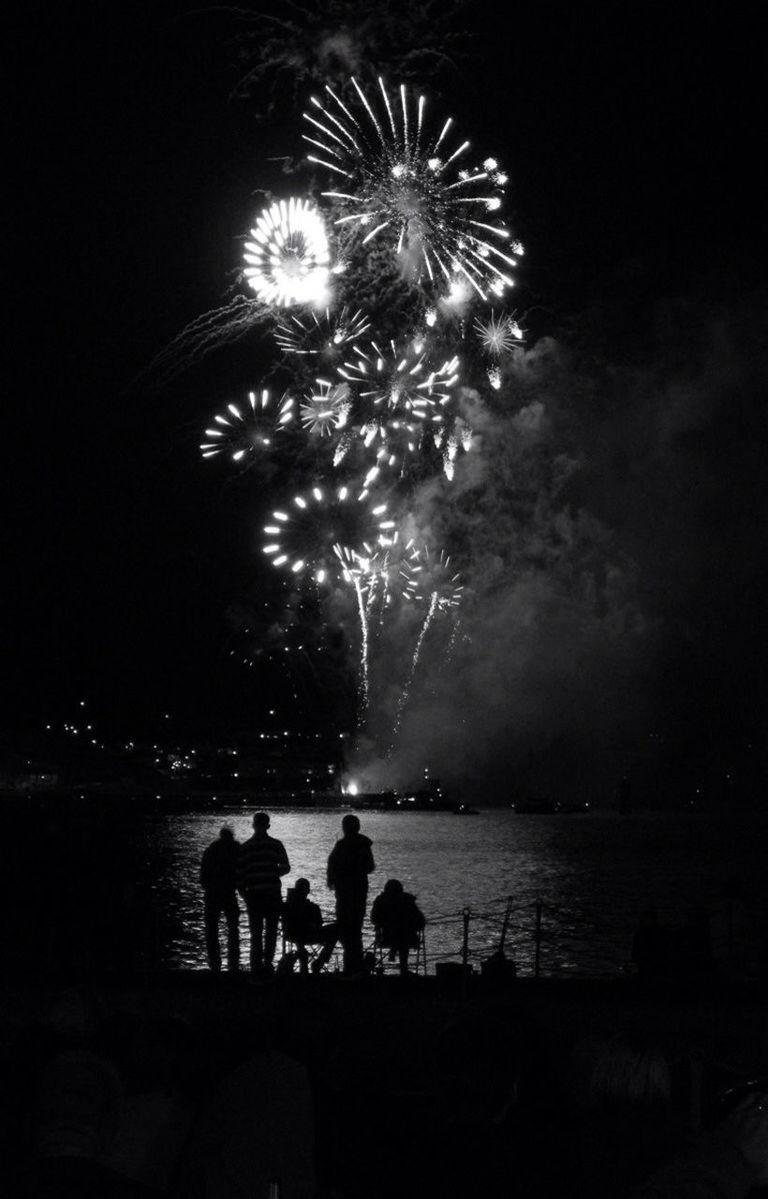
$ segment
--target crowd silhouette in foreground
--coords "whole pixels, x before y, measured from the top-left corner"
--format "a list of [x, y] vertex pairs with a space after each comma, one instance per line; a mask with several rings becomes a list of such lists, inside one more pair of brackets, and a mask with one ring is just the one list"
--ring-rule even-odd
[[[332, 1005], [315, 990], [291, 990], [270, 1006], [227, 1006], [226, 1015], [194, 1006], [183, 1016], [120, 1006], [120, 997], [82, 986], [54, 993], [34, 1012], [4, 1022], [0, 1058], [0, 1170], [8, 1199], [150, 1199], [234, 1199], [278, 1193], [281, 1199], [424, 1199], [504, 1194], [541, 1199], [757, 1199], [768, 1183], [768, 1080], [761, 1090], [737, 1085], [718, 1063], [701, 1055], [690, 1028], [659, 1036], [620, 1024], [598, 1030], [567, 1026], [511, 999], [491, 999], [453, 1011], [377, 1006], [363, 1013]], [[753, 1068], [761, 1049], [752, 1045]]]
[[227, 922], [227, 969], [240, 970], [239, 895], [245, 907], [250, 933], [250, 974], [259, 979], [275, 973], [275, 954], [281, 924], [284, 941], [295, 947], [282, 957], [279, 968], [291, 971], [297, 962], [300, 974], [318, 973], [326, 968], [339, 944], [343, 954], [343, 975], [357, 978], [370, 970], [376, 952], [389, 954], [403, 976], [408, 974], [409, 953], [418, 949], [426, 921], [414, 898], [397, 879], [388, 879], [381, 894], [374, 899], [370, 913], [375, 935], [374, 950], [364, 951], [363, 934], [370, 875], [375, 869], [371, 840], [360, 831], [359, 817], [348, 813], [342, 820], [342, 836], [333, 847], [327, 859], [327, 882], [335, 897], [335, 920], [325, 923], [319, 906], [309, 899], [310, 882], [300, 877], [283, 901], [281, 880], [291, 869], [284, 843], [269, 835], [270, 817], [265, 811], [253, 815], [253, 835], [240, 844], [229, 827], [222, 828], [218, 839], [209, 845], [202, 855], [200, 879], [204, 894], [204, 918], [206, 949], [210, 968], [216, 973], [222, 969], [220, 930], [222, 918]]

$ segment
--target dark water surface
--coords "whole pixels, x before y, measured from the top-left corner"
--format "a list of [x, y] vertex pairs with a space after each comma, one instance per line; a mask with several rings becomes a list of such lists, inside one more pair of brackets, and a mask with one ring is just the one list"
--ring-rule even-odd
[[[459, 960], [463, 933], [462, 909], [469, 908], [469, 959], [476, 963], [497, 947], [508, 896], [512, 906], [505, 949], [524, 974], [532, 970], [535, 903], [542, 900], [541, 973], [607, 975], [630, 970], [632, 930], [644, 911], [653, 906], [664, 921], [680, 925], [692, 909], [704, 907], [717, 918], [724, 905], [718, 889], [729, 876], [740, 879], [756, 929], [768, 927], [768, 816], [599, 815], [518, 815], [506, 810], [486, 810], [473, 817], [444, 813], [361, 812], [362, 831], [372, 838], [377, 869], [371, 880], [371, 900], [389, 877], [398, 877], [416, 895], [428, 921], [426, 948], [430, 973], [438, 960]], [[144, 861], [154, 914], [164, 930], [155, 940], [167, 968], [205, 968], [199, 864], [202, 851], [227, 822], [241, 841], [251, 834], [250, 814], [235, 810], [208, 814], [193, 813], [149, 818], [144, 828]], [[331, 918], [334, 898], [325, 885], [325, 861], [340, 831], [341, 812], [282, 809], [273, 813], [270, 833], [284, 842], [292, 865], [286, 887], [302, 875], [311, 881], [313, 898]], [[243, 915], [242, 928], [247, 954], [247, 924]]]

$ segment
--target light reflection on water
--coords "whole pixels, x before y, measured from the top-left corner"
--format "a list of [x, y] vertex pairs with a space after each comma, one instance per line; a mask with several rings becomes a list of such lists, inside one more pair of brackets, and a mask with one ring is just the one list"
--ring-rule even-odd
[[[461, 909], [470, 908], [470, 958], [476, 963], [497, 946], [507, 896], [513, 907], [505, 949], [524, 974], [532, 969], [534, 906], [537, 899], [544, 901], [542, 973], [608, 974], [621, 972], [630, 962], [632, 928], [646, 909], [655, 906], [661, 919], [680, 924], [693, 907], [718, 908], [718, 884], [731, 875], [741, 879], [762, 921], [768, 916], [768, 887], [763, 850], [768, 819], [759, 817], [611, 816], [518, 816], [506, 810], [487, 810], [474, 817], [442, 813], [360, 812], [362, 831], [372, 838], [377, 869], [371, 880], [370, 900], [390, 877], [397, 877], [415, 894], [428, 920], [427, 948], [430, 973], [437, 959], [458, 960], [462, 936]], [[171, 923], [165, 936], [165, 965], [174, 968], [205, 968], [199, 864], [203, 849], [227, 822], [241, 841], [251, 834], [251, 811], [235, 810], [208, 814], [192, 813], [154, 818], [147, 824], [148, 866], [156, 909]], [[281, 809], [273, 812], [270, 833], [284, 842], [293, 869], [283, 882], [290, 887], [300, 875], [310, 880], [313, 898], [331, 918], [334, 898], [325, 885], [325, 860], [340, 832], [341, 812]], [[241, 926], [247, 960], [247, 923], [243, 914]]]

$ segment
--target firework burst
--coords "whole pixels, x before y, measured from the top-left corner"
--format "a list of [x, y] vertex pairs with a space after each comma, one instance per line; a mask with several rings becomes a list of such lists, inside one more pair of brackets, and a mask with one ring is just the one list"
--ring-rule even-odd
[[271, 523], [263, 528], [268, 540], [262, 548], [275, 567], [281, 567], [298, 576], [306, 570], [310, 572], [318, 583], [325, 583], [329, 577], [336, 578], [341, 574], [345, 551], [371, 556], [378, 547], [386, 546], [394, 535], [395, 521], [387, 516], [387, 503], [372, 501], [366, 489], [356, 494], [347, 486], [331, 487], [316, 485], [306, 493], [295, 495], [289, 504], [272, 512]]
[[429, 601], [430, 605], [434, 602], [437, 611], [446, 611], [459, 605], [463, 588], [460, 575], [451, 566], [450, 558], [442, 549], [435, 555], [431, 555], [426, 546], [419, 549], [414, 549], [404, 561], [403, 570], [405, 580], [402, 592], [406, 598], [419, 602]]
[[303, 303], [323, 303], [326, 297], [330, 267], [330, 252], [323, 218], [317, 208], [308, 201], [292, 197], [287, 201], [276, 202], [262, 212], [251, 232], [252, 241], [246, 242], [245, 260], [248, 264], [244, 271], [248, 284], [265, 303], [281, 306]]
[[514, 283], [510, 273], [517, 259], [505, 250], [511, 234], [502, 221], [490, 215], [500, 209], [506, 177], [492, 157], [476, 167], [461, 166], [471, 145], [467, 140], [450, 149], [452, 118], [448, 118], [436, 136], [425, 133], [425, 96], [414, 99], [401, 84], [398, 99], [391, 98], [381, 77], [378, 100], [372, 102], [353, 76], [354, 97], [348, 105], [327, 85], [325, 106], [318, 98], [311, 99], [312, 110], [302, 114], [311, 131], [302, 135], [314, 150], [307, 158], [330, 171], [344, 189], [323, 192], [346, 210], [335, 224], [352, 224], [364, 231], [363, 244], [378, 236], [388, 238], [412, 277], [450, 285], [463, 278], [482, 299], [490, 293], [500, 295]]
[[328, 380], [318, 379], [311, 395], [300, 406], [300, 420], [303, 428], [311, 434], [322, 436], [331, 436], [334, 431], [344, 428], [350, 408], [349, 387], [347, 383], [335, 384]]
[[441, 409], [450, 401], [452, 388], [458, 379], [459, 361], [457, 357], [445, 361], [433, 370], [428, 367], [426, 355], [419, 343], [399, 346], [392, 340], [383, 349], [373, 340], [365, 347], [353, 346], [355, 357], [352, 361], [345, 361], [338, 371], [342, 378], [355, 385], [361, 400], [367, 400], [377, 409], [412, 419], [442, 421]]
[[403, 544], [396, 530], [385, 546], [361, 551], [342, 548], [338, 555], [342, 570], [342, 576], [345, 582], [352, 582], [355, 578], [359, 579], [370, 609], [376, 599], [380, 599], [383, 606], [388, 606], [394, 597], [403, 595], [412, 580], [406, 564], [416, 555], [414, 539]]
[[224, 413], [215, 415], [213, 425], [205, 430], [206, 441], [200, 445], [202, 457], [209, 458], [225, 453], [236, 463], [247, 457], [257, 457], [269, 452], [274, 448], [276, 436], [294, 421], [295, 415], [295, 400], [286, 394], [275, 404], [268, 389], [264, 389], [258, 394], [249, 391], [247, 402], [239, 404], [229, 403]]
[[492, 311], [486, 319], [476, 319], [473, 326], [484, 350], [490, 356], [498, 358], [512, 350], [522, 342], [522, 332], [517, 322], [507, 315], [498, 316]]
[[276, 326], [275, 340], [284, 354], [294, 354], [321, 361], [333, 363], [341, 356], [345, 348], [365, 333], [371, 327], [368, 318], [359, 310], [351, 310], [345, 305], [338, 314], [332, 313], [326, 308], [322, 316], [314, 312], [301, 315], [290, 314]]

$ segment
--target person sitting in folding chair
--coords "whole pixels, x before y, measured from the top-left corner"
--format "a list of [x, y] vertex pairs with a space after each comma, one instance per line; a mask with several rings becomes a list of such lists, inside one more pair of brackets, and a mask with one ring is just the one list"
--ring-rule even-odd
[[383, 892], [374, 900], [371, 910], [371, 921], [375, 929], [377, 946], [389, 950], [390, 961], [399, 958], [399, 968], [402, 975], [408, 974], [408, 958], [410, 949], [418, 949], [421, 935], [425, 926], [425, 917], [418, 907], [414, 895], [404, 891], [403, 885], [398, 879], [391, 879], [386, 882]]
[[309, 900], [310, 884], [306, 878], [298, 878], [293, 888], [289, 888], [282, 912], [283, 935], [286, 941], [292, 942], [295, 947], [300, 973], [307, 974], [309, 969], [310, 953], [308, 947], [323, 946], [321, 952], [313, 962], [313, 967], [320, 961], [319, 970], [331, 956], [337, 939], [337, 928], [335, 924], [324, 924], [321, 910], [318, 905]]

